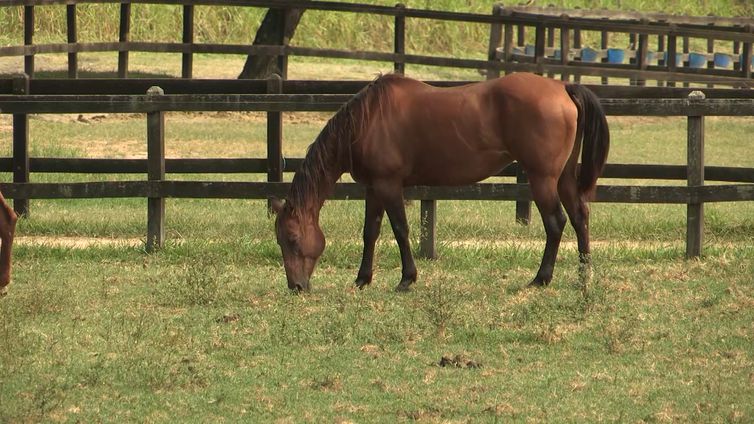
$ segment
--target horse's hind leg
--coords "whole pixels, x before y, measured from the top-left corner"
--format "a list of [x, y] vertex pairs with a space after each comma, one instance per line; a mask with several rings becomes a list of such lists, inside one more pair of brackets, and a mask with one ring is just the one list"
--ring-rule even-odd
[[402, 277], [400, 282], [396, 288], [396, 291], [407, 291], [412, 283], [416, 281], [417, 276], [417, 272], [410, 246], [409, 237], [409, 230], [405, 210], [402, 185], [398, 182], [396, 183], [380, 183], [374, 185], [375, 193], [382, 201], [389, 218], [394, 235], [400, 251], [402, 266]]
[[373, 263], [375, 244], [379, 236], [385, 209], [381, 199], [375, 195], [373, 188], [367, 188], [365, 206], [365, 216], [363, 232], [363, 252], [362, 259], [355, 283], [358, 288], [362, 288], [371, 283], [373, 274]]
[[579, 253], [579, 259], [582, 266], [588, 265], [590, 261], [589, 219], [589, 206], [579, 193], [578, 190], [577, 180], [575, 172], [564, 172], [559, 181], [558, 186], [558, 191], [563, 204], [573, 227], [576, 233]]
[[557, 191], [556, 179], [549, 177], [542, 177], [534, 175], [530, 175], [530, 185], [533, 197], [542, 218], [546, 234], [546, 244], [538, 273], [530, 283], [529, 286], [544, 286], [550, 283], [552, 279], [555, 263], [563, 231], [566, 221], [566, 217], [562, 209]]

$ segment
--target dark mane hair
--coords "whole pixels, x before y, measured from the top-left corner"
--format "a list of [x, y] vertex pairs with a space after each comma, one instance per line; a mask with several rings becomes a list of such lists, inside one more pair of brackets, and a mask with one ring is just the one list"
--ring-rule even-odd
[[306, 156], [299, 169], [294, 176], [288, 197], [288, 201], [295, 213], [300, 214], [318, 201], [330, 196], [331, 192], [319, 192], [323, 190], [332, 190], [326, 180], [328, 173], [337, 173], [337, 178], [344, 172], [352, 171], [351, 145], [357, 143], [361, 136], [368, 127], [375, 112], [380, 113], [383, 102], [387, 101], [386, 90], [389, 82], [403, 77], [394, 73], [379, 76], [360, 91], [339, 109], [337, 113], [330, 119], [312, 144], [308, 147]]

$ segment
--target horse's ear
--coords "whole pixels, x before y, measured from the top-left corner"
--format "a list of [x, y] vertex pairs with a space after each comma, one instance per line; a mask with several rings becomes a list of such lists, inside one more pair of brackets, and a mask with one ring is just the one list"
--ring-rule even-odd
[[274, 214], [276, 215], [283, 211], [283, 210], [285, 206], [285, 201], [273, 196], [272, 196], [268, 198], [269, 202], [269, 206], [268, 213], [270, 215]]

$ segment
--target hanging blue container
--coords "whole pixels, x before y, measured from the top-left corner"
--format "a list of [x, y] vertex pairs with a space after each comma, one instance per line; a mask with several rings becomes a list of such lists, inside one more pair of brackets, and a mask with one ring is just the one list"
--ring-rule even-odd
[[615, 64], [620, 64], [624, 62], [625, 55], [625, 51], [622, 49], [609, 48], [607, 52], [608, 63]]
[[532, 45], [526, 45], [525, 50], [525, 55], [530, 56], [534, 56], [535, 52], [535, 47]]
[[722, 68], [728, 68], [731, 66], [732, 62], [732, 58], [730, 55], [722, 53], [714, 53], [714, 63], [715, 67]]
[[688, 57], [689, 67], [694, 68], [702, 68], [706, 67], [707, 63], [707, 58], [705, 54], [695, 53], [689, 53]]
[[597, 62], [599, 58], [599, 53], [597, 50], [590, 48], [583, 48], [581, 51], [580, 55], [582, 63], [583, 62]]
[[561, 50], [559, 49], [557, 49], [553, 51], [553, 58], [557, 60], [560, 60], [561, 58]]

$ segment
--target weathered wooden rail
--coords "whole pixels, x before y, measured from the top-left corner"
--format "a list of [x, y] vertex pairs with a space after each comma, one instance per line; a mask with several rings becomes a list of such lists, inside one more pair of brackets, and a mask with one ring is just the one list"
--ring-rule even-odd
[[[407, 64], [482, 69], [492, 78], [502, 72], [527, 71], [578, 79], [586, 75], [602, 77], [605, 84], [608, 78], [627, 78], [639, 85], [650, 79], [665, 82], [697, 82], [752, 87], [752, 44], [754, 40], [754, 19], [736, 18], [689, 18], [647, 14], [606, 13], [590, 15], [582, 11], [535, 9], [531, 13], [516, 7], [495, 6], [490, 15], [405, 8], [400, 4], [395, 7], [318, 1], [196, 0], [7, 0], [1, 6], [24, 6], [24, 45], [0, 47], [0, 56], [25, 56], [24, 73], [34, 76], [36, 54], [68, 53], [68, 77], [78, 77], [78, 52], [118, 52], [118, 76], [125, 79], [129, 74], [129, 52], [178, 53], [182, 55], [182, 78], [191, 78], [193, 74], [193, 54], [263, 54], [283, 57], [308, 56], [393, 62], [395, 71], [402, 72]], [[295, 46], [285, 41], [280, 45], [264, 45], [197, 43], [194, 36], [194, 8], [199, 5], [305, 9], [388, 16], [394, 16], [394, 49], [390, 52], [344, 50]], [[406, 52], [406, 19], [425, 19], [489, 25], [490, 34], [487, 52], [475, 52], [487, 56], [485, 60], [412, 54]], [[144, 3], [182, 5], [183, 28], [181, 40], [171, 43], [130, 40], [132, 5]], [[79, 42], [77, 34], [76, 5], [83, 3], [120, 3], [119, 38], [117, 42]], [[66, 4], [67, 43], [34, 43], [35, 6]], [[600, 46], [583, 46], [582, 33], [600, 32]], [[689, 51], [692, 39], [704, 39], [708, 45], [705, 52]], [[729, 41], [732, 48], [724, 52], [715, 52], [715, 40]], [[629, 48], [610, 44], [620, 34], [628, 39]], [[650, 36], [657, 37], [656, 49], [649, 47]], [[284, 65], [280, 71], [285, 79], [286, 70]], [[285, 22], [280, 22], [278, 28], [285, 28]]]
[[[14, 200], [17, 211], [28, 214], [28, 199], [127, 197], [148, 198], [147, 246], [150, 250], [164, 243], [164, 198], [262, 198], [285, 195], [288, 185], [282, 182], [282, 173], [296, 171], [301, 159], [282, 159], [282, 113], [296, 111], [335, 111], [367, 82], [285, 81], [275, 78], [265, 81], [161, 80], [165, 94], [144, 94], [153, 81], [125, 80], [82, 80], [66, 82], [19, 78], [12, 80], [0, 80], [0, 93], [16, 93], [0, 95], [0, 113], [13, 115], [13, 158], [0, 158], [0, 172], [13, 171], [13, 183], [0, 184], [0, 191]], [[679, 88], [590, 86], [603, 99], [602, 103], [608, 115], [649, 116], [686, 116], [688, 120], [688, 161], [686, 166], [609, 164], [603, 178], [687, 180], [687, 186], [644, 186], [600, 185], [596, 200], [602, 202], [687, 204], [687, 223], [687, 256], [699, 256], [702, 246], [704, 202], [754, 201], [754, 168], [704, 167], [704, 116], [754, 116], [754, 90], [705, 89], [706, 98], [697, 98], [689, 89]], [[147, 159], [30, 158], [29, 153], [28, 114], [90, 113], [143, 113], [147, 120]], [[267, 158], [219, 159], [165, 159], [164, 113], [190, 111], [266, 111], [268, 115]], [[524, 206], [531, 200], [528, 185], [523, 183], [483, 183], [462, 187], [414, 187], [405, 192], [408, 198], [430, 202], [447, 199], [468, 200], [514, 200]], [[59, 183], [34, 183], [29, 179], [32, 172], [110, 173], [146, 173], [145, 181]], [[267, 173], [267, 182], [175, 181], [168, 178], [168, 173], [200, 173]], [[422, 207], [421, 250], [426, 257], [434, 254], [434, 202], [431, 207]], [[363, 189], [357, 184], [337, 184], [335, 199], [363, 198]], [[500, 176], [518, 176], [515, 164], [501, 172]], [[711, 180], [737, 184], [704, 185]], [[434, 82], [442, 86], [458, 85], [462, 82]], [[206, 94], [195, 94], [204, 88]]]

